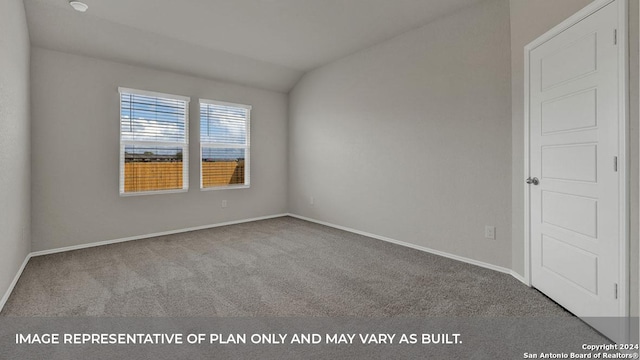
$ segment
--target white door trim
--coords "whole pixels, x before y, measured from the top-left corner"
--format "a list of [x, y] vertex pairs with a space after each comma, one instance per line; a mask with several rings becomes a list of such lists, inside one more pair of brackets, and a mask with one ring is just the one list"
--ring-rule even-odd
[[[620, 64], [619, 81], [619, 131], [618, 170], [620, 174], [620, 190], [619, 194], [620, 212], [620, 233], [622, 238], [620, 244], [620, 285], [619, 283], [621, 317], [627, 317], [629, 313], [629, 268], [628, 264], [629, 232], [628, 226], [629, 202], [627, 192], [629, 180], [627, 169], [629, 164], [628, 157], [628, 143], [627, 138], [629, 122], [628, 117], [628, 74], [628, 23], [627, 19], [628, 9], [628, 0], [596, 0], [538, 38], [525, 46], [524, 116], [524, 171], [523, 183], [530, 172], [530, 132], [530, 97], [529, 89], [530, 79], [530, 65], [529, 61], [530, 53], [536, 48], [612, 2], [617, 1], [621, 4], [618, 16], [619, 26], [617, 37]], [[525, 185], [524, 196], [524, 246], [525, 282], [531, 287], [531, 257], [530, 220], [530, 196], [529, 187]]]

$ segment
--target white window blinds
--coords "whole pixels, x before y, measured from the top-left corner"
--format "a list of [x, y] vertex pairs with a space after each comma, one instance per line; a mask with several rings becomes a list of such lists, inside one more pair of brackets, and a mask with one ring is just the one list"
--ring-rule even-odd
[[139, 90], [120, 88], [120, 188], [120, 195], [147, 194], [151, 193], [164, 192], [187, 191], [188, 187], [188, 110], [189, 98], [175, 95], [164, 94]]
[[200, 131], [201, 153], [201, 188], [205, 189], [249, 187], [250, 163], [250, 118], [251, 106], [200, 99]]

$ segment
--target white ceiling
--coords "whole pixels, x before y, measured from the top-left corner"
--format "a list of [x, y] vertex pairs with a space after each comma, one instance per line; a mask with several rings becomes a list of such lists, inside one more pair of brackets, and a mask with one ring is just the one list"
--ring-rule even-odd
[[37, 46], [125, 62], [287, 92], [305, 72], [420, 26], [480, 0], [83, 0], [90, 6], [86, 14], [75, 12], [68, 4], [68, 0], [24, 0], [32, 43]]

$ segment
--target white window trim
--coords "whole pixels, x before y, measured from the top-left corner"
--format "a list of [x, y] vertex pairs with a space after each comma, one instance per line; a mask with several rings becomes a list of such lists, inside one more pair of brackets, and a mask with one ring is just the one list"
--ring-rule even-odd
[[[188, 192], [189, 186], [189, 109], [190, 97], [183, 96], [150, 91], [120, 87], [118, 88], [119, 94], [119, 126], [122, 127], [122, 93], [171, 99], [185, 102], [185, 142], [164, 142], [138, 141], [122, 140], [122, 129], [119, 130], [120, 136], [119, 181], [119, 195], [123, 197], [164, 194]], [[175, 189], [148, 191], [125, 192], [125, 155], [125, 146], [167, 146], [182, 147], [183, 179], [183, 185], [182, 189]]]
[[[198, 116], [199, 120], [199, 130], [201, 127], [200, 108], [201, 104], [216, 105], [243, 108], [247, 110], [246, 127], [246, 145], [232, 144], [228, 144], [217, 142], [203, 142], [200, 135], [200, 155], [199, 159], [200, 175], [200, 191], [225, 190], [250, 188], [251, 157], [250, 153], [250, 123], [252, 106], [243, 104], [205, 99], [200, 98], [199, 101], [199, 112]], [[212, 148], [240, 148], [245, 149], [245, 184], [238, 184], [222, 186], [208, 187], [203, 187], [203, 176], [202, 159], [203, 147]]]

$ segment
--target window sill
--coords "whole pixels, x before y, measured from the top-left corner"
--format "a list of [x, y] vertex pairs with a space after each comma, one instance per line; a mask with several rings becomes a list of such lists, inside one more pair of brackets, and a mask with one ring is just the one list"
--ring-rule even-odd
[[200, 188], [200, 191], [222, 190], [241, 189], [245, 189], [250, 188], [250, 185], [233, 185], [229, 186], [224, 186], [214, 187]]
[[177, 189], [173, 190], [168, 190], [152, 191], [134, 192], [120, 193], [120, 197], [129, 197], [136, 196], [151, 195], [166, 194], [177, 193], [181, 193], [188, 192], [188, 189]]

